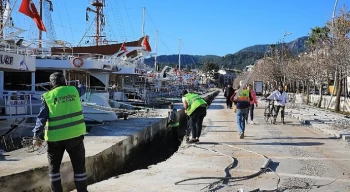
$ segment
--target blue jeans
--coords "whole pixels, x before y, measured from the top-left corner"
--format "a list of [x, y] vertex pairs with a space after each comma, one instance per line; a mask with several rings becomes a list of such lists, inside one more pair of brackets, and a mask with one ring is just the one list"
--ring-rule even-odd
[[237, 125], [239, 133], [243, 133], [245, 130], [245, 121], [248, 114], [248, 109], [237, 109], [236, 112]]

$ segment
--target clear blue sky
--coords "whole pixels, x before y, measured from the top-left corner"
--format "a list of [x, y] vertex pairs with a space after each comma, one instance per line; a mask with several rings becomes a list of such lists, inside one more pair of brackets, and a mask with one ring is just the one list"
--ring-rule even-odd
[[[293, 34], [285, 38], [287, 42], [308, 34], [311, 28], [317, 26], [323, 26], [331, 17], [335, 0], [220, 0], [214, 1], [202, 0], [105, 0], [107, 5], [105, 9], [106, 21], [106, 31], [107, 39], [119, 41], [139, 39], [142, 35], [142, 7], [146, 7], [146, 18], [145, 33], [150, 36], [150, 45], [155, 52], [155, 31], [159, 30], [158, 54], [178, 54], [178, 39], [182, 38], [181, 54], [189, 54], [204, 55], [209, 54], [222, 56], [252, 45], [275, 43], [281, 39], [285, 30]], [[77, 45], [93, 18], [91, 13], [89, 22], [85, 22], [85, 11], [91, 0], [53, 0], [54, 10], [52, 17], [57, 39], [65, 40]], [[28, 30], [24, 36], [33, 38], [37, 37], [37, 31], [31, 20], [17, 12], [16, 7], [13, 14], [16, 25]], [[345, 4], [346, 0], [339, 0], [338, 10]], [[22, 1], [18, 0], [17, 7]]]

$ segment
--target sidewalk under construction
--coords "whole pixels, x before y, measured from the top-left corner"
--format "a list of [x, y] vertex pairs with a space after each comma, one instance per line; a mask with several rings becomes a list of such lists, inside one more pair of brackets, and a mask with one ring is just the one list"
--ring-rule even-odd
[[226, 108], [225, 99], [221, 93], [212, 103], [204, 120], [204, 131], [198, 144], [182, 144], [177, 152], [165, 161], [144, 169], [121, 175], [89, 186], [88, 190], [92, 192], [109, 191], [146, 191], [150, 192], [161, 191], [264, 191], [315, 191], [332, 192], [336, 191], [343, 192], [350, 191], [350, 156], [349, 151], [350, 147], [339, 139], [335, 139], [307, 126], [301, 125], [299, 121], [292, 118], [285, 118], [286, 124], [281, 124], [278, 117], [276, 126], [265, 122], [263, 116], [263, 101], [259, 101], [259, 107], [255, 111], [255, 125], [247, 125], [244, 139], [239, 139], [236, 124], [236, 117], [234, 111]]

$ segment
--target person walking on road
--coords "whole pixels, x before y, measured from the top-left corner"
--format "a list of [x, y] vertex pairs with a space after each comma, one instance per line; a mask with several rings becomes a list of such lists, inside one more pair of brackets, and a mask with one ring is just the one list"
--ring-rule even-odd
[[[253, 100], [249, 91], [245, 86], [243, 81], [240, 81], [240, 87], [242, 87], [242, 89], [239, 93], [239, 89], [235, 91], [235, 93], [231, 96], [231, 100], [235, 103], [236, 107], [236, 113], [237, 125], [239, 133], [239, 137], [240, 139], [244, 139], [245, 125], [246, 117], [248, 113], [248, 109], [250, 105], [250, 101], [252, 101]], [[238, 94], [237, 98], [235, 100], [235, 95]]]
[[248, 109], [248, 113], [246, 119], [247, 124], [248, 122], [248, 114], [250, 114], [250, 124], [254, 124], [253, 117], [254, 119], [254, 104], [256, 108], [257, 106], [258, 108], [258, 103], [256, 98], [256, 94], [251, 84], [248, 85], [248, 89], [250, 92], [250, 94], [253, 100], [250, 101], [250, 107]]
[[199, 142], [199, 138], [201, 134], [203, 120], [206, 115], [207, 111], [207, 105], [206, 101], [197, 94], [192, 93], [188, 93], [188, 91], [187, 90], [183, 90], [182, 95], [183, 107], [184, 105], [185, 112], [189, 117], [189, 122], [188, 122], [191, 128], [192, 132], [192, 139], [188, 141], [190, 142], [188, 143], [194, 143]]
[[288, 97], [287, 93], [283, 90], [283, 86], [281, 85], [279, 85], [278, 88], [278, 90], [276, 90], [270, 94], [271, 95], [266, 98], [270, 99], [274, 99], [275, 105], [274, 121], [273, 122], [275, 125], [277, 117], [280, 109], [281, 109], [281, 120], [283, 124], [285, 124], [284, 117], [285, 106], [288, 101]]
[[85, 158], [84, 135], [86, 130], [80, 97], [85, 94], [86, 90], [85, 86], [79, 85], [78, 88], [71, 86], [67, 86], [65, 78], [62, 73], [56, 72], [50, 75], [50, 84], [54, 87], [50, 90], [42, 95], [42, 105], [36, 121], [35, 127], [33, 130], [34, 134], [33, 143], [36, 147], [41, 145], [41, 139], [39, 138], [39, 134], [45, 127], [44, 138], [47, 142], [47, 149], [49, 165], [49, 173], [51, 184], [51, 190], [55, 192], [62, 192], [63, 190], [61, 183], [60, 166], [65, 151], [67, 151], [70, 157], [72, 163], [74, 174], [74, 180], [76, 188], [78, 192], [87, 192], [87, 175], [85, 165]]
[[234, 90], [232, 86], [230, 85], [228, 85], [225, 90], [224, 95], [226, 97], [226, 101], [227, 107], [228, 108], [232, 109], [232, 103], [231, 99], [230, 99], [233, 94], [234, 94]]

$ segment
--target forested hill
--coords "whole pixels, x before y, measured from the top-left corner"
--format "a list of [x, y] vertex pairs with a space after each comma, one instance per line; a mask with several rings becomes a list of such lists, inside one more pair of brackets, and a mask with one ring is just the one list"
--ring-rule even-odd
[[[256, 45], [245, 48], [233, 54], [228, 54], [224, 56], [208, 55], [181, 55], [181, 63], [182, 67], [188, 66], [190, 68], [199, 68], [202, 64], [206, 62], [210, 62], [229, 68], [243, 69], [245, 66], [253, 64], [256, 60], [261, 59], [268, 50], [270, 46], [268, 43], [264, 45]], [[306, 50], [305, 43], [308, 37], [302, 37], [286, 44], [289, 48], [293, 54], [297, 54]], [[175, 55], [161, 55], [157, 57], [157, 62], [163, 65], [175, 66], [178, 64], [179, 56], [174, 54]], [[154, 66], [154, 57], [145, 59], [145, 63], [151, 66]]]

